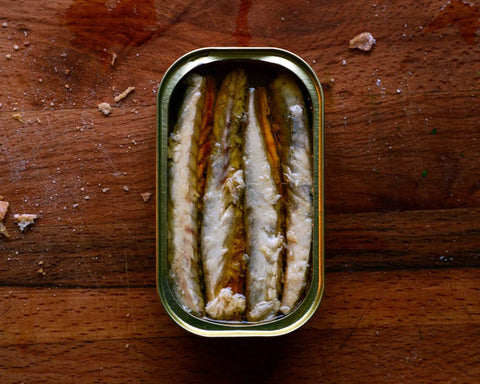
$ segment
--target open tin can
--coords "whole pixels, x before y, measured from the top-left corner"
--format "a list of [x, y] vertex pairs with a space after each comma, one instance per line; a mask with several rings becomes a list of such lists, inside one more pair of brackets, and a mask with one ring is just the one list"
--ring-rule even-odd
[[[273, 336], [285, 334], [299, 328], [314, 314], [322, 298], [324, 287], [323, 178], [323, 95], [320, 83], [315, 73], [305, 61], [293, 53], [277, 48], [261, 48], [213, 47], [195, 50], [178, 59], [166, 72], [159, 87], [157, 105], [157, 241], [157, 288], [165, 309], [174, 321], [183, 328], [197, 335], [215, 337], [262, 336]], [[311, 191], [313, 210], [311, 217], [312, 234], [308, 267], [308, 280], [301, 299], [289, 314], [280, 314], [264, 321], [228, 320], [216, 320], [206, 315], [197, 316], [180, 304], [172, 286], [168, 257], [169, 237], [168, 229], [169, 207], [169, 139], [176, 121], [185, 87], [184, 81], [190, 74], [199, 72], [222, 79], [231, 68], [244, 67], [252, 79], [262, 82], [270, 80], [278, 73], [286, 73], [294, 76], [302, 92], [308, 116], [312, 163], [312, 186]]]

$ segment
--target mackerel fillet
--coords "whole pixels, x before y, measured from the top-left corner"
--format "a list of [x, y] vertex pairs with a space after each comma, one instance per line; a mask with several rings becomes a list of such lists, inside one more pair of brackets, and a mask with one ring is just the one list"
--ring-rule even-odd
[[282, 74], [271, 83], [270, 87], [272, 98], [272, 116], [278, 126], [279, 133], [283, 171], [286, 181], [286, 264], [282, 299], [280, 310], [284, 315], [291, 312], [299, 301], [306, 287], [312, 242], [312, 212], [313, 208], [312, 187], [312, 171], [311, 148], [306, 110], [302, 94], [295, 80], [290, 75]]
[[282, 260], [281, 256], [284, 242], [281, 230], [281, 216], [280, 211], [281, 197], [269, 157], [267, 145], [261, 120], [256, 112], [256, 90], [252, 88], [249, 91], [248, 102], [247, 123], [244, 138], [244, 155], [246, 187], [245, 196], [247, 239], [247, 248], [249, 259], [247, 274], [247, 296], [248, 300], [247, 319], [252, 322], [268, 320], [273, 318], [277, 315], [280, 305], [279, 296], [280, 292]]
[[200, 257], [198, 243], [198, 204], [199, 200], [197, 166], [198, 143], [202, 122], [202, 111], [204, 107], [205, 99], [206, 78], [193, 73], [189, 78], [186, 92], [176, 125], [169, 140], [169, 167], [168, 252], [169, 276], [173, 292], [178, 301], [186, 311], [198, 316], [204, 316], [204, 302], [201, 289]]
[[246, 306], [246, 300], [244, 294], [244, 278], [246, 261], [245, 250], [245, 238], [243, 208], [244, 184], [241, 134], [243, 127], [243, 116], [245, 108], [246, 88], [247, 77], [245, 71], [238, 69], [227, 74], [218, 93], [214, 111], [214, 120], [212, 136], [212, 148], [207, 173], [206, 188], [203, 200], [203, 213], [201, 235], [201, 244], [206, 300], [206, 312], [211, 318], [221, 320], [240, 320]]

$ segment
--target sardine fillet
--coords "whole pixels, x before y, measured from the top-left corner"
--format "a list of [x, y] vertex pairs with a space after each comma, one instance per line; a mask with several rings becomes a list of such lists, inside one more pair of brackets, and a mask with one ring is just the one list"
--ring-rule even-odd
[[298, 302], [305, 288], [307, 281], [307, 275], [311, 251], [312, 233], [312, 197], [311, 192], [312, 182], [310, 153], [306, 144], [309, 134], [299, 126], [303, 125], [302, 118], [303, 112], [300, 107], [296, 106], [290, 108], [291, 117], [297, 134], [292, 135], [292, 142], [287, 171], [287, 178], [289, 182], [287, 186], [287, 203], [286, 226], [287, 250], [285, 278], [281, 307], [281, 313], [288, 314]]
[[204, 77], [194, 74], [188, 81], [188, 86], [179, 117], [169, 144], [169, 180], [168, 245], [169, 275], [174, 294], [185, 310], [199, 316], [204, 316], [204, 304], [200, 281], [200, 256], [198, 246], [198, 218], [197, 163], [198, 141], [199, 131], [202, 120], [202, 113], [206, 81]]
[[244, 156], [246, 187], [245, 196], [247, 232], [247, 248], [249, 259], [247, 274], [247, 295], [248, 301], [247, 320], [252, 321], [259, 321], [271, 319], [277, 315], [280, 306], [279, 295], [281, 276], [281, 257], [284, 241], [280, 228], [280, 196], [268, 158], [267, 151], [260, 124], [255, 113], [255, 90], [250, 88], [248, 102], [247, 124], [244, 139]]
[[245, 184], [243, 175], [241, 149], [241, 121], [245, 105], [246, 83], [246, 73], [241, 70], [235, 70], [228, 74], [223, 82], [218, 94], [214, 114], [213, 139], [213, 146], [207, 173], [206, 191], [203, 202], [203, 216], [201, 234], [201, 244], [206, 297], [207, 301], [206, 310], [207, 314], [213, 318], [222, 320], [239, 319], [245, 309], [246, 301], [243, 292], [243, 279], [245, 264], [245, 253], [244, 224], [242, 203]]
[[293, 78], [282, 74], [271, 85], [274, 106], [272, 108], [274, 116], [281, 125], [281, 130], [284, 140], [283, 157], [284, 173], [287, 179], [286, 194], [286, 232], [287, 252], [283, 291], [280, 311], [284, 314], [291, 312], [299, 301], [307, 283], [308, 268], [310, 259], [313, 227], [312, 212], [313, 208], [312, 189], [312, 172], [311, 153], [308, 126], [305, 107], [301, 91]]

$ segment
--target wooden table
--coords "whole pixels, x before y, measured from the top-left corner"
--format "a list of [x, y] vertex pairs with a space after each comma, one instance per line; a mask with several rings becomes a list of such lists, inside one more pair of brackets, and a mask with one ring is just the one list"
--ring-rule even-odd
[[[0, 194], [11, 204], [4, 222], [12, 237], [0, 239], [0, 383], [287, 383], [310, 382], [355, 383], [480, 383], [480, 71], [479, 5], [469, 5], [460, 1], [327, 1], [301, 0], [270, 1], [38, 0], [0, 0]], [[272, 339], [204, 339], [186, 333], [171, 321], [162, 307], [155, 288], [155, 199], [144, 202], [141, 193], [155, 193], [156, 91], [166, 69], [181, 55], [200, 46], [275, 46], [294, 51], [312, 65], [323, 84], [325, 96], [325, 208], [326, 294], [316, 314], [300, 331]], [[348, 41], [364, 30], [372, 33], [378, 42], [370, 52], [350, 51]], [[21, 233], [12, 220], [15, 213], [33, 213], [41, 215], [32, 227]], [[114, 111], [107, 117], [96, 109], [99, 102], [111, 102]], [[113, 98], [131, 85], [135, 91], [117, 104]]]

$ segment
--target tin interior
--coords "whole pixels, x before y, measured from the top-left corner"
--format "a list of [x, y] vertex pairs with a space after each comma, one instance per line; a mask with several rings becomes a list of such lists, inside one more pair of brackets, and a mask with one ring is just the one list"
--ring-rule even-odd
[[[324, 286], [323, 249], [323, 95], [318, 79], [313, 71], [303, 60], [287, 51], [269, 48], [207, 48], [191, 52], [174, 63], [165, 74], [159, 88], [158, 96], [157, 173], [157, 287], [164, 306], [171, 317], [182, 327], [196, 334], [207, 336], [270, 336], [283, 334], [298, 328], [312, 316], [320, 302]], [[167, 252], [167, 199], [168, 193], [167, 162], [168, 136], [178, 114], [185, 88], [181, 80], [193, 71], [202, 74], [209, 74], [220, 80], [230, 69], [243, 67], [248, 71], [251, 81], [257, 85], [266, 85], [278, 74], [285, 71], [293, 73], [302, 89], [309, 114], [313, 148], [313, 185], [314, 219], [312, 255], [309, 284], [305, 291], [304, 298], [290, 314], [271, 320], [258, 323], [222, 321], [196, 317], [185, 311], [177, 302], [170, 288], [168, 277]]]

